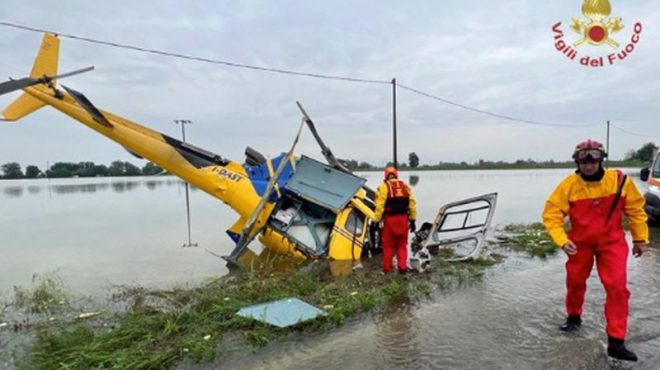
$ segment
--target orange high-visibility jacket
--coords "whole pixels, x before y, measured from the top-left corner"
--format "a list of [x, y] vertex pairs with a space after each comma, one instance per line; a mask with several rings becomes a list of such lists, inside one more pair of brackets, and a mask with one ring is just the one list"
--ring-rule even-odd
[[[611, 242], [624, 237], [624, 232], [622, 228], [622, 217], [624, 213], [628, 217], [630, 229], [634, 241], [648, 242], [649, 236], [647, 222], [647, 216], [643, 209], [645, 200], [631, 179], [627, 178], [623, 184], [620, 196], [608, 220], [608, 216], [615, 200], [617, 191], [624, 175], [618, 170], [606, 170], [604, 176], [600, 181], [590, 182], [584, 181], [579, 174], [575, 173], [565, 178], [557, 187], [547, 200], [543, 214], [543, 222], [554, 242], [560, 247], [567, 243], [569, 239], [578, 244], [596, 245], [603, 243]], [[568, 235], [564, 229], [564, 220], [567, 215], [570, 220], [570, 231]]]
[[393, 196], [390, 192], [390, 188], [404, 187], [407, 192], [408, 200], [408, 211], [409, 219], [412, 221], [416, 220], [417, 216], [416, 201], [409, 186], [402, 181], [397, 179], [391, 179], [379, 185], [375, 202], [376, 204], [376, 208], [374, 214], [374, 220], [379, 223], [385, 211], [387, 199]]

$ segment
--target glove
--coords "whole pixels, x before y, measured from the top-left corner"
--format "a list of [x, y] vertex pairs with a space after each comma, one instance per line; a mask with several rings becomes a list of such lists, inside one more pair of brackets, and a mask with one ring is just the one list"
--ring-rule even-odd
[[409, 224], [409, 229], [411, 233], [414, 233], [416, 230], [416, 225], [415, 220], [411, 220]]

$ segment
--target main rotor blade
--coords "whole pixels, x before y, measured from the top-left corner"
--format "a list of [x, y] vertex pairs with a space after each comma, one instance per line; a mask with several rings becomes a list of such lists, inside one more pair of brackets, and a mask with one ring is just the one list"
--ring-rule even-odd
[[86, 111], [91, 115], [94, 121], [106, 127], [112, 128], [113, 126], [96, 106], [93, 105], [83, 94], [64, 85], [61, 85], [78, 104]]
[[16, 80], [11, 80], [6, 82], [0, 83], [0, 96], [14, 91], [21, 90], [34, 85], [41, 83], [47, 83], [51, 81], [68, 77], [87, 72], [94, 70], [94, 66], [90, 66], [85, 68], [62, 74], [54, 76], [49, 76], [45, 75], [39, 78], [35, 78], [27, 77]]
[[41, 82], [40, 80], [27, 77], [20, 79], [16, 80], [12, 80], [0, 83], [0, 95], [2, 95], [26, 88], [37, 84]]
[[274, 174], [271, 178], [258, 204], [253, 211], [243, 229], [242, 234], [235, 248], [227, 258], [227, 262], [240, 267], [239, 260], [247, 248], [249, 244], [259, 232], [266, 225], [262, 225], [258, 230], [253, 230], [254, 225], [258, 221], [258, 217], [261, 213], [268, 200], [273, 189], [278, 182], [279, 178], [287, 164], [293, 157], [295, 148], [299, 140], [304, 124], [304, 122], [301, 122], [296, 136], [288, 153], [281, 159], [278, 167]]
[[347, 173], [352, 173], [352, 171], [350, 170], [339, 161], [336, 158], [329, 147], [325, 144], [320, 136], [317, 131], [313, 122], [309, 116], [300, 103], [297, 100], [296, 103], [304, 117], [305, 122], [315, 138], [320, 147], [325, 158], [328, 163], [335, 168]]
[[65, 73], [63, 74], [57, 75], [53, 77], [48, 76], [47, 78], [54, 79], [60, 79], [80, 74], [88, 72], [94, 70], [95, 68], [94, 66], [90, 66], [85, 68], [84, 68]]

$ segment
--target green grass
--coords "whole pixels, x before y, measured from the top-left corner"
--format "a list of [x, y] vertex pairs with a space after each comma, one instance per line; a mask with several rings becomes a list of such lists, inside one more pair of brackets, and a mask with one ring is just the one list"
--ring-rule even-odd
[[504, 229], [504, 235], [497, 235], [503, 247], [520, 252], [524, 252], [531, 256], [536, 257], [545, 258], [556, 253], [559, 249], [554, 243], [549, 235], [541, 223], [533, 223], [531, 224], [517, 224], [507, 225]]
[[54, 273], [43, 275], [35, 274], [32, 278], [32, 283], [36, 286], [32, 289], [27, 289], [15, 286], [13, 293], [13, 305], [17, 308], [31, 314], [46, 314], [56, 312], [69, 305], [69, 297], [64, 287], [62, 280]]
[[[240, 348], [259, 348], [283, 337], [327, 330], [367, 312], [386, 311], [403, 304], [411, 303], [430, 298], [435, 290], [451, 288], [479, 278], [493, 261], [485, 258], [470, 262], [450, 264], [436, 258], [427, 271], [420, 274], [399, 275], [395, 274], [381, 275], [377, 262], [346, 277], [334, 278], [326, 273], [312, 269], [296, 272], [278, 272], [265, 267], [217, 279], [197, 288], [163, 290], [125, 289], [117, 296], [126, 301], [125, 310], [112, 314], [107, 312], [85, 322], [64, 319], [45, 322], [37, 326], [35, 339], [26, 350], [26, 356], [19, 361], [19, 367], [27, 369], [160, 369], [170, 367], [186, 358], [196, 361], [208, 361]], [[248, 305], [287, 297], [297, 297], [326, 311], [328, 315], [289, 328], [281, 329], [234, 315], [238, 310]], [[60, 295], [58, 287], [46, 283], [51, 294], [36, 293], [19, 295], [26, 306], [41, 308], [44, 302], [55, 302]], [[26, 295], [37, 299], [23, 299]]]

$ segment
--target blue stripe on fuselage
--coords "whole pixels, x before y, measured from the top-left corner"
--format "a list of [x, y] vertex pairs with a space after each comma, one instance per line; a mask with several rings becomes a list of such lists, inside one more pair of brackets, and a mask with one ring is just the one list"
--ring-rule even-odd
[[[266, 162], [260, 165], [254, 166], [243, 165], [255, 190], [262, 197], [270, 180], [270, 176]], [[293, 174], [293, 170], [290, 163], [287, 163], [280, 176], [278, 182], [280, 189], [284, 188], [284, 187]], [[286, 153], [282, 153], [277, 157], [272, 160], [272, 164], [273, 172], [275, 172], [279, 166], [280, 162], [285, 158]], [[270, 197], [271, 201], [277, 201], [277, 193], [273, 192]]]

